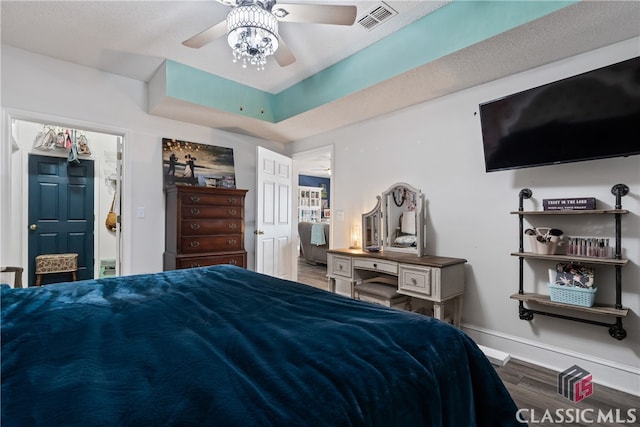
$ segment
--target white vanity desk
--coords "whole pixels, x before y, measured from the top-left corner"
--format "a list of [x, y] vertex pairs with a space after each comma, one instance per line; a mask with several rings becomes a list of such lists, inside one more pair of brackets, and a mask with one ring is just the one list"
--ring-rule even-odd
[[466, 259], [432, 256], [417, 256], [413, 254], [394, 252], [368, 252], [357, 249], [332, 249], [327, 251], [328, 257], [327, 270], [329, 281], [329, 290], [335, 293], [336, 279], [350, 282], [351, 298], [355, 297], [354, 286], [361, 281], [378, 277], [383, 277], [397, 283], [397, 292], [411, 297], [433, 302], [434, 317], [444, 321], [444, 308], [445, 302], [449, 301], [453, 304], [452, 317], [452, 323], [459, 328], [460, 323], [465, 282], [464, 266]]

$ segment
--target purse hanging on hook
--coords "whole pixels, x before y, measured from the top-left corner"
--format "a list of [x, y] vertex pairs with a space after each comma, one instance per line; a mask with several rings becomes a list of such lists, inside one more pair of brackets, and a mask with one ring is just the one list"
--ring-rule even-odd
[[78, 154], [85, 155], [91, 155], [91, 151], [89, 147], [88, 141], [84, 133], [82, 131], [77, 141], [78, 145]]
[[117, 215], [115, 211], [114, 213], [114, 207], [116, 198], [116, 194], [114, 192], [114, 195], [109, 213], [108, 213], [105, 221], [105, 225], [108, 231], [115, 231], [117, 226]]

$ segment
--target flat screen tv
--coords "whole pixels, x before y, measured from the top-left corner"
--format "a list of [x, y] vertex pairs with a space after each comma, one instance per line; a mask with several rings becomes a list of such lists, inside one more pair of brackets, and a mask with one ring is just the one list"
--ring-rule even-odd
[[479, 106], [486, 168], [487, 172], [640, 154], [640, 57], [631, 59], [485, 103]]

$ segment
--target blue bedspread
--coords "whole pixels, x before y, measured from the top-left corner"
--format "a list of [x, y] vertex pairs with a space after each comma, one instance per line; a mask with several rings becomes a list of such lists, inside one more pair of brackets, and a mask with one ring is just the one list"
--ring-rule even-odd
[[52, 285], [39, 288], [1, 289], [2, 426], [402, 426], [517, 426], [514, 404], [492, 366], [471, 340], [458, 329], [432, 318], [364, 303], [303, 285], [228, 266], [220, 266]]

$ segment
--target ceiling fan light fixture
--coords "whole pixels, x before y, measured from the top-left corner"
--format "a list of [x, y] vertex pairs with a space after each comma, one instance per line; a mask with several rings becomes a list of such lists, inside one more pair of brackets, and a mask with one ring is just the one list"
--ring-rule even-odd
[[245, 69], [248, 64], [255, 65], [258, 70], [263, 70], [269, 55], [273, 55], [278, 48], [278, 20], [272, 13], [255, 4], [238, 6], [232, 9], [227, 16], [227, 41], [233, 52], [234, 62], [241, 60]]

